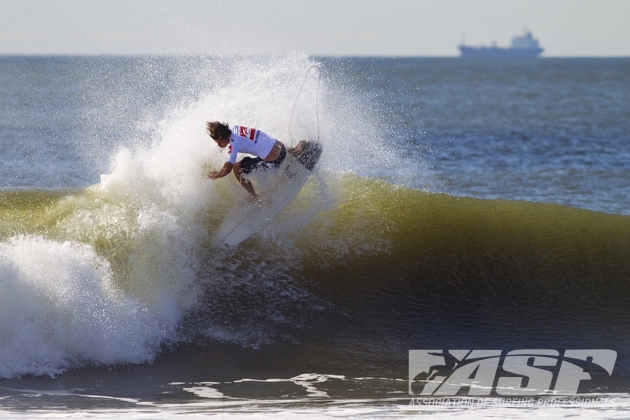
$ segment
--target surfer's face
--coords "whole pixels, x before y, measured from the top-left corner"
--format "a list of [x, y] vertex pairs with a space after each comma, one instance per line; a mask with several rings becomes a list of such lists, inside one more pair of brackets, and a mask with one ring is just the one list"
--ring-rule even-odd
[[215, 141], [220, 148], [225, 148], [229, 143], [229, 138], [225, 137], [226, 138], [215, 139]]

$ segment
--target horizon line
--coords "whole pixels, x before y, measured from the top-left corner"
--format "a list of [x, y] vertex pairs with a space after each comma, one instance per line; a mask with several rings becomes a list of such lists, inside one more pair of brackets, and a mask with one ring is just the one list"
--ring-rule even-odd
[[[391, 55], [385, 54], [304, 54], [310, 57], [319, 58], [389, 58], [393, 59], [400, 58], [462, 58], [468, 60], [520, 60], [529, 61], [543, 59], [555, 59], [559, 58], [574, 59], [597, 59], [630, 58], [630, 55], [545, 55], [537, 57], [464, 57], [460, 55], [433, 55], [411, 54], [395, 54]], [[203, 53], [197, 54], [167, 53], [8, 53], [0, 52], [0, 57], [91, 57], [148, 57], [183, 58], [198, 58], [207, 57], [238, 56], [249, 57], [253, 56], [266, 57], [282, 56], [288, 54], [253, 54], [215, 53], [207, 54]]]

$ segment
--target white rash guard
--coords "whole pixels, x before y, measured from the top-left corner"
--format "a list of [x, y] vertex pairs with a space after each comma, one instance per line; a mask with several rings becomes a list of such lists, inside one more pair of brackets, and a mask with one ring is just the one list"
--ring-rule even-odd
[[264, 160], [269, 155], [277, 140], [262, 131], [253, 128], [236, 125], [231, 128], [232, 133], [229, 140], [228, 155], [227, 161], [233, 164], [237, 163], [236, 162], [237, 153], [245, 153], [254, 155]]

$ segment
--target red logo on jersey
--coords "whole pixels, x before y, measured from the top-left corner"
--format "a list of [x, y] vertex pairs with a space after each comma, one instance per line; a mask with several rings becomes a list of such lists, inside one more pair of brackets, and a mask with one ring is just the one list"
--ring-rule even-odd
[[230, 154], [231, 156], [232, 150], [232, 145], [229, 145], [228, 150], [228, 154]]
[[239, 135], [243, 137], [245, 137], [253, 141], [255, 137], [256, 131], [256, 129], [242, 126], [240, 126], [239, 129]]

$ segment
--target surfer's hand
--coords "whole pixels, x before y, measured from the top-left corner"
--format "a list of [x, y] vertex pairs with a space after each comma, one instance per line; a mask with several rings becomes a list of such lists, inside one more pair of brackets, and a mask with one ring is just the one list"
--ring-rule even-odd
[[216, 179], [221, 178], [226, 176], [231, 172], [233, 165], [232, 163], [228, 162], [226, 162], [222, 168], [218, 171], [211, 171], [207, 176], [211, 179]]

